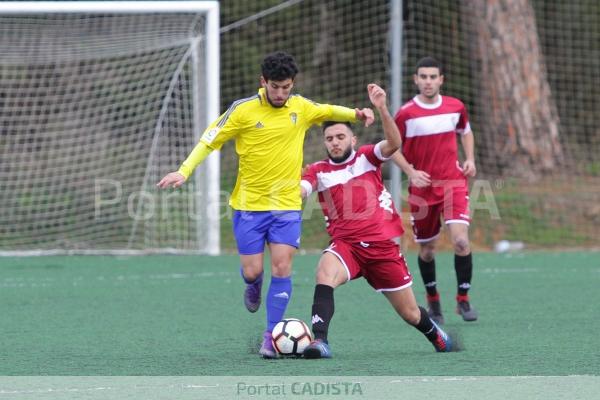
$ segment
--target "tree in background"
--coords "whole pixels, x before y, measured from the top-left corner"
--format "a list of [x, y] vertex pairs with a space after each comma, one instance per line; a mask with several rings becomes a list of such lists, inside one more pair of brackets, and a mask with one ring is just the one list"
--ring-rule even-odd
[[557, 108], [548, 83], [547, 72], [539, 42], [534, 11], [528, 0], [508, 0], [490, 1], [466, 0], [460, 4], [467, 21], [473, 25], [470, 46], [477, 67], [473, 69], [478, 79], [482, 118], [486, 122], [480, 129], [481, 140], [478, 145], [485, 146], [487, 157], [496, 157], [495, 163], [502, 173], [534, 179], [542, 173], [556, 171], [564, 162], [563, 150], [560, 141], [560, 124]]

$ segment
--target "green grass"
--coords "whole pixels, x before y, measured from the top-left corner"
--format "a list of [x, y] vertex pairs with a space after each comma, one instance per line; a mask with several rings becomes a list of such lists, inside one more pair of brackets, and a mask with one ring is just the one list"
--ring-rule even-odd
[[[466, 349], [460, 353], [436, 354], [432, 346], [413, 328], [404, 323], [393, 311], [383, 296], [375, 292], [361, 279], [336, 289], [336, 313], [331, 325], [330, 337], [334, 358], [330, 360], [287, 359], [270, 361], [260, 359], [256, 354], [265, 319], [264, 306], [255, 314], [247, 313], [242, 304], [242, 288], [236, 256], [208, 257], [176, 256], [129, 257], [82, 257], [0, 258], [0, 303], [2, 307], [0, 330], [0, 375], [314, 375], [401, 375], [420, 376], [443, 375], [597, 375], [600, 359], [594, 345], [600, 322], [595, 316], [600, 302], [600, 253], [572, 253], [476, 254], [472, 298], [482, 317], [475, 323], [465, 323], [452, 313], [455, 282], [450, 254], [438, 255], [438, 280], [448, 328], [461, 334]], [[295, 259], [294, 291], [287, 315], [309, 321], [317, 255], [307, 255]], [[414, 288], [420, 301], [424, 297], [417, 271]], [[407, 258], [416, 273], [414, 254]]]
[[[583, 234], [579, 233], [578, 228], [571, 219], [562, 217], [561, 210], [556, 210], [551, 213], [543, 210], [542, 206], [545, 202], [543, 195], [536, 196], [531, 194], [526, 196], [512, 189], [496, 193], [495, 198], [500, 213], [501, 221], [506, 229], [503, 238], [508, 240], [521, 241], [533, 246], [576, 246], [586, 244], [590, 239]], [[494, 221], [484, 221], [482, 225], [488, 224], [492, 228], [499, 225]], [[475, 223], [479, 222], [476, 218]]]

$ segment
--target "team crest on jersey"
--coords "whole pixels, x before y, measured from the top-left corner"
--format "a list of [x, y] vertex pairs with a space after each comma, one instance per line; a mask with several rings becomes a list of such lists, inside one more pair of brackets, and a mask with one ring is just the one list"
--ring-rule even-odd
[[290, 117], [293, 124], [296, 125], [297, 121], [297, 114], [295, 112], [291, 112], [293, 113], [290, 113]]

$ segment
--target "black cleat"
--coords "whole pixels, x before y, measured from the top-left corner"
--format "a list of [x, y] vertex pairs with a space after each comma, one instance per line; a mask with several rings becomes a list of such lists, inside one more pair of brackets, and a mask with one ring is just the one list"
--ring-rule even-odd
[[441, 304], [439, 300], [439, 294], [435, 296], [431, 296], [427, 295], [428, 310], [428, 314], [435, 323], [439, 325], [444, 325], [444, 318], [441, 309]]
[[471, 306], [467, 296], [457, 296], [457, 306], [456, 310], [457, 314], [461, 315], [464, 321], [476, 321], [478, 318], [478, 312]]

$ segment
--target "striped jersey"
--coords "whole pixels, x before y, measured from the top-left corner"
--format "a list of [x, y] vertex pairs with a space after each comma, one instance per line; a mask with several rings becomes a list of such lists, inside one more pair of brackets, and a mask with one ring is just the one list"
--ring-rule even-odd
[[325, 104], [318, 104], [299, 95], [291, 95], [283, 107], [275, 108], [268, 102], [264, 88], [260, 88], [257, 95], [237, 101], [205, 130], [200, 140], [210, 148], [218, 151], [227, 140], [235, 139], [235, 147], [239, 160], [237, 180], [229, 203], [235, 210], [258, 211], [281, 210], [301, 210], [300, 180], [303, 157], [303, 147], [306, 131], [314, 124], [319, 124], [327, 120], [356, 122], [355, 111], [349, 108]]
[[383, 184], [382, 178], [381, 167], [386, 158], [382, 156], [379, 144], [361, 146], [358, 150], [353, 152], [347, 161], [340, 163], [335, 163], [328, 159], [309, 165], [302, 178], [301, 185], [309, 194], [317, 190], [319, 202], [325, 218], [327, 230], [332, 239], [338, 239], [355, 243], [362, 242], [381, 241], [401, 236], [403, 232], [401, 220], [392, 201], [392, 197]]
[[415, 169], [424, 171], [430, 174], [432, 182], [431, 186], [425, 188], [409, 187], [410, 194], [424, 199], [430, 204], [443, 201], [444, 187], [467, 186], [467, 180], [460, 168], [458, 157], [457, 134], [466, 134], [471, 132], [467, 111], [463, 103], [458, 99], [448, 96], [439, 95], [437, 103], [431, 104], [423, 103], [417, 96], [402, 106], [395, 116], [395, 120], [402, 137], [402, 153], [406, 159]]

